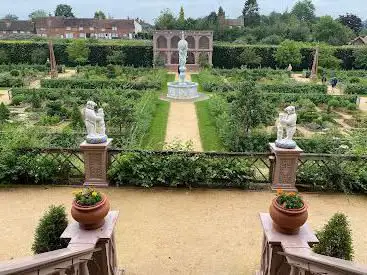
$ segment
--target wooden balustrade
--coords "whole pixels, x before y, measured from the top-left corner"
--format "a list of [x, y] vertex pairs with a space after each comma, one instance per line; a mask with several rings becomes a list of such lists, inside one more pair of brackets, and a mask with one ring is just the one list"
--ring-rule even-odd
[[104, 226], [100, 229], [88, 231], [79, 228], [79, 224], [75, 221], [70, 224], [60, 237], [64, 239], [70, 240], [67, 248], [40, 254], [20, 259], [13, 260], [4, 263], [0, 263], [0, 275], [8, 275], [12, 274], [21, 275], [97, 275], [116, 275], [121, 274], [117, 266], [117, 258], [114, 231], [118, 216], [118, 211], [110, 211], [106, 217]]
[[264, 232], [264, 236], [262, 248], [261, 263], [261, 270], [256, 274], [267, 275], [309, 275], [313, 274], [332, 275], [367, 275], [367, 266], [357, 264], [352, 262], [313, 253], [311, 247], [319, 242], [313, 232], [307, 224], [301, 227], [300, 232], [295, 235], [287, 235], [280, 233], [273, 229], [272, 222], [270, 215], [266, 213], [260, 213], [260, 217]]

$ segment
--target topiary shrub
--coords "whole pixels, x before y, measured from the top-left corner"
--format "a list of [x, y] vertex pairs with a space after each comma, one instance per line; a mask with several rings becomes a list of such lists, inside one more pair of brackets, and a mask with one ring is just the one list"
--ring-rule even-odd
[[353, 256], [352, 235], [348, 220], [346, 215], [342, 213], [336, 213], [329, 221], [321, 231], [317, 231], [316, 235], [320, 241], [319, 244], [315, 245], [313, 249], [314, 252], [320, 254], [327, 256], [338, 258], [346, 260], [352, 260]]
[[11, 70], [10, 73], [11, 76], [16, 77], [20, 76], [20, 71], [18, 70]]
[[51, 205], [48, 210], [41, 219], [36, 229], [34, 242], [32, 245], [32, 251], [36, 254], [47, 252], [67, 247], [68, 242], [59, 238], [68, 225], [67, 216], [65, 211], [65, 207], [61, 205], [57, 206]]

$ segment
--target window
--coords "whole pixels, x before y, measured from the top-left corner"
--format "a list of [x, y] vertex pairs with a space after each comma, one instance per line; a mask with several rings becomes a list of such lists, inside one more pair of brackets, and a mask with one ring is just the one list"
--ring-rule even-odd
[[83, 30], [83, 27], [79, 27], [79, 31]]
[[65, 38], [73, 38], [73, 33], [66, 33], [65, 36]]
[[13, 31], [13, 33], [19, 33], [17, 31]]
[[105, 30], [105, 28], [102, 28], [101, 31], [104, 32]]
[[43, 28], [40, 28], [41, 31], [45, 31], [47, 29]]
[[113, 26], [112, 29], [113, 31], [117, 31], [117, 27]]
[[66, 27], [66, 30], [71, 30], [71, 27]]
[[22, 34], [26, 32], [22, 31], [20, 31], [21, 34], [22, 32]]
[[81, 38], [85, 38], [86, 36], [86, 34], [84, 33], [80, 33], [79, 36]]
[[88, 29], [93, 30], [94, 30], [94, 27], [91, 27]]

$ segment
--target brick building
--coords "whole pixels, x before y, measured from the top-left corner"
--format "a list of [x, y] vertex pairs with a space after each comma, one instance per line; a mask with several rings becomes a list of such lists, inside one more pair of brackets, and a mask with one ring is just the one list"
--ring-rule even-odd
[[140, 23], [133, 19], [99, 19], [77, 18], [51, 17], [33, 19], [37, 35], [44, 37], [74, 38], [88, 38], [109, 39], [128, 38], [132, 38], [134, 34], [141, 32], [142, 30]]
[[10, 20], [0, 20], [0, 37], [7, 37], [12, 36], [15, 34], [36, 34], [35, 23], [29, 20], [14, 20], [16, 21]]

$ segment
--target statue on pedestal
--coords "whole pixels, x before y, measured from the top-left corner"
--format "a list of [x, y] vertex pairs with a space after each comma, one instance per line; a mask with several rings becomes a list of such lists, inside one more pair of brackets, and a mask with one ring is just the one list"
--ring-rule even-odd
[[[285, 113], [283, 113], [279, 114], [279, 122], [277, 126], [277, 139], [275, 143], [277, 148], [289, 149], [293, 149], [297, 147], [296, 143], [293, 139], [294, 134], [296, 133], [296, 129], [297, 115], [295, 111], [295, 107], [294, 106], [290, 106], [285, 109]], [[284, 128], [286, 131], [286, 136], [284, 139]]]
[[180, 81], [180, 82], [184, 82], [185, 80], [186, 65], [187, 59], [188, 46], [188, 42], [186, 41], [184, 36], [184, 32], [182, 32], [182, 39], [178, 42], [179, 56], [179, 67], [180, 75], [179, 73]]
[[85, 124], [87, 131], [87, 135], [86, 142], [90, 144], [98, 144], [103, 143], [107, 141], [107, 135], [105, 134], [105, 130], [104, 113], [102, 108], [100, 108], [96, 114], [95, 109], [97, 105], [96, 103], [92, 101], [88, 101], [84, 110], [84, 116]]

